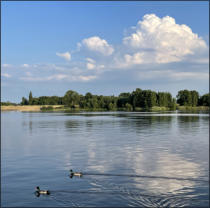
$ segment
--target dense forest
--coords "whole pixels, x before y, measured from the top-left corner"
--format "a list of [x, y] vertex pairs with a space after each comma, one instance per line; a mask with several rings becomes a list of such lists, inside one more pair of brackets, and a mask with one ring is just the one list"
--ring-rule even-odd
[[84, 95], [82, 95], [76, 92], [71, 90], [67, 91], [63, 97], [53, 96], [49, 96], [33, 97], [30, 91], [28, 99], [23, 97], [20, 105], [63, 105], [67, 106], [71, 108], [92, 109], [97, 109], [116, 110], [125, 109], [130, 111], [137, 110], [140, 108], [149, 109], [155, 106], [164, 107], [168, 108], [173, 110], [176, 109], [177, 104], [180, 106], [193, 106], [191, 107], [200, 106], [210, 106], [210, 98], [209, 93], [201, 96], [200, 97], [198, 92], [194, 90], [192, 91], [186, 90], [182, 90], [178, 92], [175, 100], [169, 92], [157, 92], [149, 90], [143, 90], [138, 87], [135, 91], [131, 92], [124, 92], [117, 96], [112, 96], [94, 95], [89, 92]]

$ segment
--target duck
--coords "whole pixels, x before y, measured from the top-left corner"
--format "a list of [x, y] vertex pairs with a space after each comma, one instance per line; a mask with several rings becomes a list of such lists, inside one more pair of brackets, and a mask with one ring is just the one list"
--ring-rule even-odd
[[36, 194], [38, 195], [42, 194], [43, 195], [50, 195], [50, 191], [48, 190], [40, 190], [40, 189], [38, 185], [36, 188]]
[[72, 168], [70, 171], [70, 177], [72, 178], [74, 176], [82, 177], [83, 174], [80, 172], [73, 172]]

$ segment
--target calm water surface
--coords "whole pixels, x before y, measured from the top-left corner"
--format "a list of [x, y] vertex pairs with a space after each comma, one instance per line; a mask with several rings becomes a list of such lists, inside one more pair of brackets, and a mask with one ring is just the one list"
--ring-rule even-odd
[[[154, 207], [209, 206], [209, 127], [209, 114], [180, 114], [176, 112], [163, 114], [157, 113], [120, 113], [116, 112], [102, 113], [41, 113], [1, 112], [1, 157], [2, 189], [1, 193], [2, 201], [2, 206], [37, 207], [46, 206], [50, 207], [95, 206], [100, 207], [107, 206], [139, 206]], [[36, 186], [51, 190], [51, 195], [36, 197], [34, 191]], [[69, 169], [86, 173], [82, 178], [69, 178]]]

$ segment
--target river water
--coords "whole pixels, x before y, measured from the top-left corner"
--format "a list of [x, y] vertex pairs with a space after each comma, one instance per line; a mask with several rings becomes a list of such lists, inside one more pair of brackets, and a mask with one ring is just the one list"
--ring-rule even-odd
[[[2, 206], [13, 207], [17, 206], [22, 207], [64, 207], [85, 206], [98, 207], [137, 206], [154, 207], [209, 206], [209, 114], [186, 114], [177, 112], [159, 113], [144, 113], [108, 112], [68, 113], [58, 112], [54, 113], [26, 112], [1, 112], [1, 189]], [[37, 197], [34, 193], [36, 185], [43, 189], [51, 190], [51, 195], [41, 195]], [[70, 179], [69, 174], [69, 169], [85, 173], [81, 178], [75, 176]]]

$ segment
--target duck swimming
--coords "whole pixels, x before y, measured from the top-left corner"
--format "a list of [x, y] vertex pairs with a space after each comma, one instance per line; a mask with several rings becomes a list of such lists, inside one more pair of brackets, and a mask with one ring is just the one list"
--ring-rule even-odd
[[48, 190], [40, 190], [39, 185], [38, 187], [37, 185], [35, 194], [39, 196], [39, 195], [43, 194], [41, 195], [50, 195], [50, 191]]
[[74, 176], [82, 177], [83, 174], [80, 172], [73, 172], [73, 170], [70, 170], [70, 177], [72, 178]]

